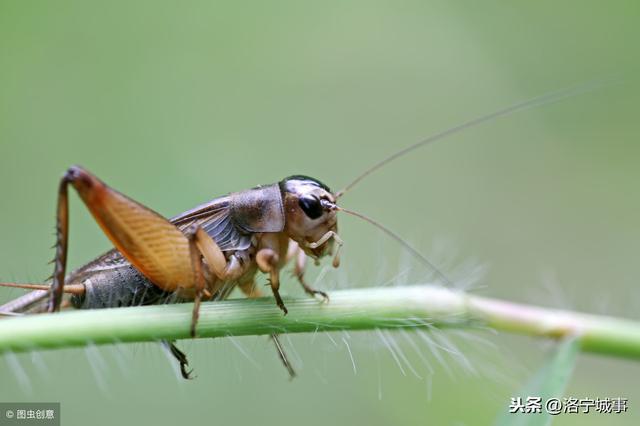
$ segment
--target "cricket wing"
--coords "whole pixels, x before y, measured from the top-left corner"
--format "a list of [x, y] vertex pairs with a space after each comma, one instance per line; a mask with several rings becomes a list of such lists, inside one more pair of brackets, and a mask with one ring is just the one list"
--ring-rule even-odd
[[244, 231], [233, 223], [231, 216], [231, 198], [228, 196], [218, 198], [179, 215], [171, 219], [172, 223], [182, 230], [184, 230], [193, 225], [200, 225], [205, 232], [213, 239], [222, 251], [243, 250], [248, 248], [251, 244], [251, 234]]

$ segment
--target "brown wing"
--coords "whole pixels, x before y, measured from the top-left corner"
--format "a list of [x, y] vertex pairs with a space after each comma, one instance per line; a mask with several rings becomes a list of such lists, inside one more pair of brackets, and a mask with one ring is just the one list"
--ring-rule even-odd
[[211, 201], [170, 219], [169, 220], [181, 230], [187, 229], [191, 225], [196, 224], [200, 225], [203, 229], [216, 243], [222, 251], [241, 250], [247, 249], [251, 243], [251, 234], [248, 233], [237, 227], [231, 219], [231, 199], [228, 195]]

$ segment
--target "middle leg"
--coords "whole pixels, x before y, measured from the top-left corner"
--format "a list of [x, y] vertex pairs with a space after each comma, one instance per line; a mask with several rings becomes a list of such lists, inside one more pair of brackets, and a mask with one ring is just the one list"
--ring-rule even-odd
[[[199, 316], [199, 310], [202, 297], [208, 292], [205, 286], [205, 279], [202, 268], [202, 256], [204, 258], [211, 274], [211, 280], [220, 283], [224, 283], [237, 279], [245, 272], [248, 265], [238, 261], [228, 262], [223, 253], [215, 241], [199, 226], [195, 226], [186, 231], [186, 233], [189, 243], [193, 272], [195, 279], [194, 305], [190, 332], [192, 337], [196, 337], [196, 327]], [[214, 288], [213, 282], [209, 282], [209, 287]], [[209, 292], [208, 297], [213, 296]]]
[[[288, 239], [283, 241], [275, 234], [264, 234], [260, 243], [260, 247], [256, 255], [256, 262], [259, 269], [264, 273], [269, 273], [269, 282], [275, 299], [278, 306], [286, 315], [288, 311], [284, 304], [279, 292], [280, 283], [279, 276], [279, 272], [282, 265], [280, 264], [281, 254], [286, 260], [286, 251]], [[283, 248], [285, 253], [280, 253]]]
[[[274, 343], [280, 359], [283, 364], [289, 373], [291, 380], [297, 375], [291, 363], [288, 358], [283, 346], [279, 339], [278, 334], [274, 333], [270, 335]], [[253, 279], [252, 280], [239, 284], [241, 291], [249, 298], [257, 298], [265, 296], [260, 289], [256, 285]]]

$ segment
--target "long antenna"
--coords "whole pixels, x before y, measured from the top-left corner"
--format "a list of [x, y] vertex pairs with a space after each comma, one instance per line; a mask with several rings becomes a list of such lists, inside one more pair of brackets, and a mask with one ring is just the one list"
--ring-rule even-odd
[[438, 278], [448, 285], [451, 285], [451, 281], [429, 260], [400, 236], [391, 230], [373, 219], [354, 211], [349, 210], [339, 206], [335, 206], [335, 210], [341, 211], [359, 218], [373, 225], [381, 230], [394, 239], [405, 248], [436, 274]]
[[336, 193], [334, 197], [339, 198], [370, 174], [396, 159], [414, 150], [452, 135], [477, 126], [486, 122], [521, 111], [539, 106], [561, 101], [561, 100], [596, 90], [613, 82], [613, 78], [596, 80], [545, 94], [520, 102], [488, 114], [480, 116], [440, 132], [405, 148], [389, 156], [370, 167], [357, 177], [343, 189]]

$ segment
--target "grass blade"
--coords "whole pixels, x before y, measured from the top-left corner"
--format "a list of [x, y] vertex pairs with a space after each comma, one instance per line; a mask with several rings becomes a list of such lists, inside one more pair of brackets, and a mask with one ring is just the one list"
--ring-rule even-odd
[[[545, 402], [552, 398], [562, 399], [567, 385], [571, 377], [577, 360], [577, 356], [580, 351], [580, 340], [576, 337], [570, 337], [561, 341], [549, 358], [538, 371], [529, 381], [515, 398], [520, 398], [517, 403], [525, 406], [524, 410], [513, 413], [507, 411], [501, 414], [496, 422], [496, 426], [537, 426], [550, 425], [553, 417], [545, 408]], [[537, 412], [527, 412], [527, 397], [540, 397], [541, 409]]]

